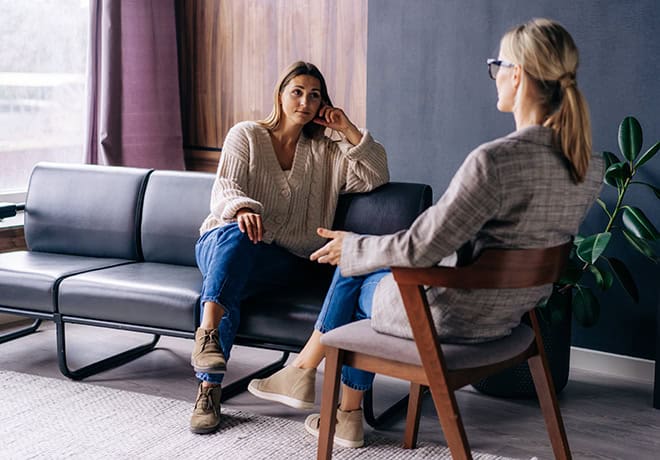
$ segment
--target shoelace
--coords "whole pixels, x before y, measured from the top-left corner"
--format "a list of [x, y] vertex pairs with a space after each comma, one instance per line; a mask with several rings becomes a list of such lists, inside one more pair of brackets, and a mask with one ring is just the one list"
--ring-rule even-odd
[[204, 410], [211, 409], [217, 416], [217, 410], [213, 403], [213, 399], [212, 398], [210, 388], [208, 392], [205, 392], [203, 389], [200, 393], [195, 404], [195, 409], [197, 409], [200, 401], [207, 405], [200, 407]]
[[213, 332], [215, 331], [211, 331], [209, 332], [205, 332], [205, 334], [203, 338], [204, 340], [200, 351], [204, 351], [207, 344], [211, 341], [213, 341], [219, 348], [219, 341], [215, 339]]

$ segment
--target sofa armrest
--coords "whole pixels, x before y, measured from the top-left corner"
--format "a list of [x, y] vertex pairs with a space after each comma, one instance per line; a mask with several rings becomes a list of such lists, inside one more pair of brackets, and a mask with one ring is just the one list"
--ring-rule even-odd
[[432, 188], [427, 184], [390, 182], [370, 192], [341, 195], [339, 200], [334, 222], [333, 228], [364, 234], [380, 235], [393, 233], [409, 227], [419, 214], [431, 205], [432, 199]]
[[19, 211], [23, 211], [25, 207], [25, 203], [21, 203], [15, 204], [17, 203], [0, 202], [0, 220], [6, 218], [10, 217], [14, 217]]

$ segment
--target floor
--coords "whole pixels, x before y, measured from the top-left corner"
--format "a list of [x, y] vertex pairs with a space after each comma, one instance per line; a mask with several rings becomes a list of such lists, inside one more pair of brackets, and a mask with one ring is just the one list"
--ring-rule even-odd
[[[569, 383], [560, 396], [560, 404], [574, 459], [660, 459], [660, 411], [652, 408], [652, 385], [618, 379], [582, 371], [572, 371]], [[458, 401], [472, 450], [519, 458], [552, 459], [552, 453], [538, 405], [532, 401], [499, 399], [483, 395], [470, 388], [459, 391]], [[163, 337], [156, 350], [133, 362], [116, 369], [88, 378], [87, 383], [172, 398], [193, 402], [196, 389], [196, 381], [189, 364], [191, 340]], [[1, 345], [0, 368], [40, 376], [64, 378], [58, 370], [54, 326], [44, 322], [37, 333]], [[67, 329], [69, 366], [75, 368], [148, 340], [146, 335], [86, 326], [69, 325]], [[259, 400], [247, 392], [226, 401], [225, 407], [266, 415], [303, 421], [307, 414], [281, 405]], [[226, 379], [231, 381], [278, 357], [276, 352], [238, 347], [234, 351]], [[377, 398], [376, 411], [394, 402], [406, 392], [407, 383], [378, 376], [375, 390]], [[444, 443], [431, 399], [427, 396], [424, 402], [419, 440]], [[403, 415], [379, 431], [397, 438], [402, 438], [404, 424]], [[317, 381], [317, 403], [320, 398], [321, 373]]]

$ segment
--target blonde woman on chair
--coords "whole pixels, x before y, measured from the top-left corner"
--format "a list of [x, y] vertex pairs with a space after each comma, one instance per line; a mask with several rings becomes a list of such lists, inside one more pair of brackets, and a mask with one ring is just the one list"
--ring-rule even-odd
[[[418, 217], [409, 229], [385, 236], [360, 235], [320, 228], [317, 233], [330, 241], [311, 255], [311, 260], [338, 266], [314, 331], [305, 347], [291, 365], [265, 379], [252, 381], [249, 390], [258, 396], [298, 407], [310, 407], [314, 401], [314, 375], [325, 354], [320, 339], [323, 333], [353, 321], [369, 317], [375, 331], [406, 338], [413, 338], [398, 289], [387, 267], [430, 267], [441, 263], [447, 265], [452, 255], [467, 241], [472, 241], [476, 252], [486, 248], [533, 248], [559, 245], [571, 239], [600, 191], [605, 164], [600, 157], [592, 157], [590, 121], [586, 101], [577, 86], [578, 51], [569, 33], [558, 23], [545, 19], [533, 19], [510, 30], [501, 39], [498, 58], [487, 60], [488, 74], [495, 81], [499, 111], [513, 114], [516, 130], [509, 135], [481, 145], [469, 154], [439, 201]], [[508, 335], [520, 322], [522, 315], [551, 291], [551, 285], [512, 290], [428, 290], [427, 295], [439, 337], [443, 342], [476, 343], [494, 340]], [[364, 443], [361, 405], [363, 392], [371, 387], [373, 374], [344, 366], [342, 373], [342, 397], [337, 413], [335, 444], [358, 448]], [[307, 431], [318, 436], [319, 415], [310, 415], [304, 424]]]

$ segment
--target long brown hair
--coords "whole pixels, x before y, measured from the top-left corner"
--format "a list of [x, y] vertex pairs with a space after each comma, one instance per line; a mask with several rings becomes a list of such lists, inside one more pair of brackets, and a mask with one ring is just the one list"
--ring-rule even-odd
[[[332, 103], [329, 97], [325, 80], [318, 68], [313, 64], [301, 61], [296, 61], [284, 70], [280, 76], [274, 89], [274, 103], [272, 111], [268, 117], [257, 122], [266, 128], [272, 130], [278, 127], [283, 115], [280, 100], [280, 95], [284, 89], [292, 79], [300, 75], [309, 75], [319, 80], [320, 84], [321, 101], [322, 105], [326, 105], [332, 107]], [[326, 128], [310, 120], [303, 128], [303, 134], [310, 138], [316, 138], [322, 136]]]
[[557, 143], [570, 164], [574, 180], [579, 183], [584, 180], [591, 155], [592, 141], [590, 118], [586, 100], [577, 87], [576, 74], [579, 62], [578, 50], [570, 34], [557, 22], [546, 19], [533, 19], [511, 29], [503, 37], [501, 43], [502, 52], [522, 68], [538, 88], [542, 105], [546, 108], [548, 115], [543, 124], [554, 130]]

